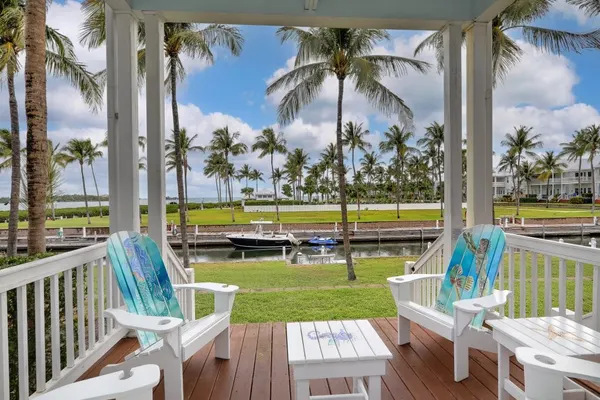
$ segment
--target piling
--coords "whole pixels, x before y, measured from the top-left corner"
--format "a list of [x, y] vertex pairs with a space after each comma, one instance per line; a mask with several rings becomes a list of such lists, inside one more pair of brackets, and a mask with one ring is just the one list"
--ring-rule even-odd
[[282, 258], [284, 262], [286, 259], [286, 249], [284, 245], [282, 248]]
[[595, 238], [591, 238], [590, 243], [590, 247], [595, 248], [597, 247], [597, 239]]
[[87, 236], [86, 227], [83, 227], [82, 230], [82, 238], [86, 238]]
[[524, 227], [525, 225], [525, 218], [523, 217], [521, 217], [521, 227]]

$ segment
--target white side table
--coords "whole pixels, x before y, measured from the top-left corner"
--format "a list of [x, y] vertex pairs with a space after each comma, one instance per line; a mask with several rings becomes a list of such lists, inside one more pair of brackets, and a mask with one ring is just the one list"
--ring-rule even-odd
[[[506, 318], [486, 321], [493, 329], [493, 337], [498, 343], [498, 400], [508, 400], [510, 395], [516, 398], [522, 398], [523, 392], [509, 380], [509, 368], [510, 362], [509, 358], [515, 351], [517, 347], [528, 347], [538, 350], [554, 353], [558, 355], [585, 358], [600, 354], [600, 333], [566, 318], [560, 317], [545, 317], [512, 319]], [[550, 381], [547, 389], [557, 390], [562, 389], [562, 382], [558, 385], [553, 385]], [[571, 390], [577, 386], [571, 382], [572, 387], [566, 387]]]
[[[348, 377], [353, 377], [353, 395], [336, 395], [335, 400], [350, 399], [358, 399], [357, 394], [361, 395], [364, 400], [381, 400], [381, 376], [385, 374], [387, 360], [392, 358], [392, 354], [367, 320], [341, 321], [288, 323], [287, 328], [288, 361], [293, 369], [296, 388], [296, 400], [325, 399], [331, 396], [309, 396], [309, 379], [343, 378]], [[365, 376], [368, 381], [368, 391], [363, 380]]]

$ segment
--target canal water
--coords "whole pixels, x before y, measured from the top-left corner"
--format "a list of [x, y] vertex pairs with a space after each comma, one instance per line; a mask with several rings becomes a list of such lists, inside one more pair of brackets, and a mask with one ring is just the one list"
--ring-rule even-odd
[[[283, 256], [282, 249], [266, 250], [237, 249], [233, 247], [204, 247], [190, 248], [190, 263], [245, 261], [269, 261], [282, 260]], [[427, 249], [427, 243], [405, 241], [403, 242], [365, 243], [355, 243], [351, 245], [352, 256], [358, 258], [378, 257], [419, 256]], [[286, 257], [292, 264], [301, 263], [321, 262], [324, 257], [326, 261], [344, 259], [343, 245], [338, 245], [327, 248], [305, 245], [286, 250]], [[564, 242], [589, 246], [590, 237], [565, 238]], [[180, 255], [181, 249], [174, 250]], [[547, 239], [556, 241], [557, 239]], [[330, 255], [325, 257], [322, 255]]]

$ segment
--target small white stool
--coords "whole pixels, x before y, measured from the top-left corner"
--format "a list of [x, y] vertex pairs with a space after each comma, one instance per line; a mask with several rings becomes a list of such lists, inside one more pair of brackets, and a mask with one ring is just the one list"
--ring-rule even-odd
[[160, 370], [157, 365], [149, 364], [130, 369], [129, 377], [124, 377], [126, 372], [120, 371], [74, 383], [61, 387], [39, 396], [37, 400], [107, 400], [111, 399], [124, 400], [151, 400], [154, 387], [159, 383], [160, 377]]
[[[342, 378], [353, 377], [353, 394], [331, 396], [337, 400], [348, 399], [381, 400], [381, 376], [385, 375], [387, 359], [392, 359], [392, 355], [367, 319], [356, 321], [340, 321], [287, 323], [287, 330], [288, 363], [293, 367], [296, 390], [296, 400], [325, 399], [330, 396], [309, 396], [309, 379]], [[363, 380], [366, 376], [368, 380], [368, 391]]]

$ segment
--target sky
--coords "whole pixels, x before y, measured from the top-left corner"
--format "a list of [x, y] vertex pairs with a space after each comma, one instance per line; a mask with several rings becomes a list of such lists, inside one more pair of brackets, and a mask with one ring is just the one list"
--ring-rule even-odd
[[[290, 150], [301, 147], [311, 155], [310, 163], [318, 161], [319, 154], [335, 137], [337, 83], [332, 79], [327, 80], [318, 99], [300, 113], [298, 118], [287, 126], [279, 126], [276, 121], [276, 111], [283, 92], [267, 97], [264, 92], [269, 83], [293, 67], [295, 48], [290, 44], [281, 44], [275, 34], [277, 27], [240, 26], [245, 42], [241, 55], [235, 58], [222, 49], [215, 49], [214, 65], [184, 57], [183, 62], [188, 76], [178, 87], [180, 123], [192, 135], [198, 134], [195, 145], [207, 145], [214, 130], [226, 126], [232, 131], [240, 132], [242, 141], [250, 147], [256, 137], [265, 126], [283, 132]], [[522, 41], [517, 30], [509, 31], [524, 51], [521, 61], [510, 72], [506, 79], [494, 90], [493, 107], [493, 123], [495, 162], [504, 150], [500, 144], [504, 135], [520, 125], [530, 126], [543, 137], [544, 150], [560, 150], [560, 143], [568, 140], [574, 131], [590, 124], [600, 124], [600, 78], [600, 51], [558, 55], [542, 53]], [[106, 108], [94, 115], [82, 101], [79, 94], [63, 79], [48, 77], [48, 136], [56, 143], [64, 144], [72, 138], [90, 138], [95, 144], [102, 140], [106, 131]], [[434, 68], [427, 75], [411, 72], [400, 78], [384, 78], [383, 82], [406, 102], [414, 113], [414, 142], [423, 136], [425, 127], [435, 121], [443, 123], [442, 77]], [[105, 48], [89, 50], [76, 42], [82, 18], [79, 2], [68, 0], [51, 4], [48, 14], [48, 24], [74, 40], [77, 57], [93, 72], [105, 69]], [[347, 84], [345, 90], [343, 120], [361, 122], [373, 133], [368, 137], [375, 150], [387, 127], [400, 121], [380, 114]], [[577, 9], [559, 0], [553, 11], [536, 24], [548, 27], [578, 31], [597, 29], [600, 25], [600, 18], [588, 18]], [[414, 49], [430, 32], [420, 31], [390, 31], [392, 40], [378, 44], [374, 54], [391, 54], [412, 57]], [[214, 181], [202, 175], [204, 153], [193, 153], [190, 157], [189, 198], [216, 196]], [[63, 193], [83, 193], [79, 165], [71, 164], [64, 172]], [[268, 159], [258, 159], [256, 153], [235, 157], [233, 161], [237, 168], [246, 163], [265, 172], [265, 179], [270, 175]], [[108, 194], [107, 154], [94, 165], [100, 194]], [[10, 128], [8, 93], [4, 84], [0, 89], [0, 127]], [[24, 91], [22, 72], [17, 78], [17, 98], [20, 105], [21, 143], [25, 144]], [[139, 95], [139, 133], [146, 135], [144, 90]], [[9, 193], [10, 173], [0, 172], [0, 197]], [[170, 135], [172, 124], [170, 99], [165, 100], [166, 133]], [[175, 174], [167, 174], [167, 195], [176, 196]], [[90, 168], [85, 169], [87, 193], [95, 193]], [[147, 197], [146, 173], [140, 172], [140, 197]], [[435, 63], [433, 52], [428, 51], [418, 56], [420, 60]], [[281, 166], [284, 156], [277, 156], [274, 164]], [[463, 89], [463, 132], [466, 126]], [[271, 187], [267, 180], [258, 187]], [[463, 84], [465, 63], [463, 58]]]

